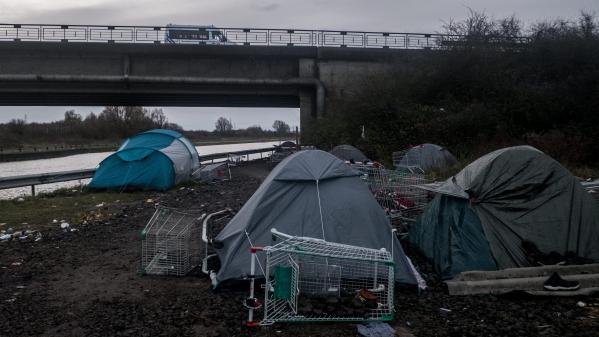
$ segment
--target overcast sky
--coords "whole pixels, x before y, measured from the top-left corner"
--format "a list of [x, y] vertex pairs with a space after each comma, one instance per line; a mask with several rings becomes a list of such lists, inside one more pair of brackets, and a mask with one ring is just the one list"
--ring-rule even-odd
[[[148, 0], [144, 1], [128, 0], [0, 0], [0, 23], [86, 24], [113, 25], [165, 25], [169, 23], [186, 24], [212, 24], [223, 27], [281, 28], [406, 32], [439, 32], [444, 22], [451, 18], [460, 19], [466, 16], [469, 8], [485, 12], [493, 17], [499, 18], [514, 14], [528, 24], [551, 18], [576, 18], [582, 9], [588, 12], [599, 12], [599, 0], [385, 0], [244, 0]], [[169, 120], [177, 123], [188, 129], [212, 129], [217, 116], [229, 116], [237, 127], [246, 127], [255, 124], [270, 128], [274, 119], [283, 119], [291, 125], [299, 125], [299, 109], [189, 108], [179, 108], [165, 107], [165, 111]], [[44, 121], [60, 119], [68, 107], [0, 107], [0, 123], [15, 118], [23, 118], [26, 113], [29, 121]], [[91, 111], [100, 112], [101, 107], [75, 107], [76, 111], [84, 115]]]

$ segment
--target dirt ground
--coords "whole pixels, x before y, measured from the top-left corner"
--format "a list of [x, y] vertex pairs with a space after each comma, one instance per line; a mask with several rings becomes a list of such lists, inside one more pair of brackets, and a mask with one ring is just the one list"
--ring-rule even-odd
[[[149, 199], [107, 206], [88, 216], [86, 224], [71, 224], [78, 230], [65, 232], [57, 225], [50, 229], [44, 228], [42, 241], [33, 241], [0, 243], [0, 336], [357, 336], [356, 324], [289, 324], [249, 330], [242, 325], [248, 314], [241, 304], [248, 293], [246, 288], [212, 291], [209, 279], [197, 271], [186, 277], [165, 277], [141, 275], [138, 270], [140, 261], [140, 232], [158, 204], [173, 207], [201, 209], [209, 212], [228, 207], [239, 209], [259, 185], [266, 172], [266, 166], [251, 165], [233, 170], [234, 180], [215, 184], [198, 184], [175, 189], [165, 193], [151, 193]], [[396, 292], [397, 319], [390, 324], [405, 335], [434, 336], [599, 336], [599, 300], [595, 298], [535, 298], [519, 295], [501, 296], [449, 296], [426, 262], [406, 248], [432, 287], [420, 294], [412, 288], [401, 288]], [[577, 305], [579, 301], [584, 301], [585, 307]]]

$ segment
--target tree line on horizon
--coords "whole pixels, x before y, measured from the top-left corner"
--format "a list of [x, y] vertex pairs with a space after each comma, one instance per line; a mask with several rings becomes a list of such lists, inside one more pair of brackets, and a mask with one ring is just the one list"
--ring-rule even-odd
[[180, 132], [191, 140], [207, 140], [230, 137], [249, 138], [271, 138], [291, 135], [291, 131], [289, 125], [283, 121], [278, 120], [273, 123], [273, 130], [264, 130], [260, 125], [254, 125], [244, 129], [234, 129], [232, 120], [221, 117], [216, 121], [214, 130], [185, 130], [178, 124], [169, 122], [161, 108], [148, 109], [138, 106], [107, 106], [98, 114], [92, 112], [84, 117], [73, 110], [67, 110], [62, 120], [45, 123], [32, 122], [28, 123], [23, 119], [13, 119], [7, 123], [0, 123], [0, 146], [6, 148], [16, 148], [26, 144], [61, 144], [118, 143], [124, 139], [138, 133], [152, 129], [159, 128], [174, 130]]

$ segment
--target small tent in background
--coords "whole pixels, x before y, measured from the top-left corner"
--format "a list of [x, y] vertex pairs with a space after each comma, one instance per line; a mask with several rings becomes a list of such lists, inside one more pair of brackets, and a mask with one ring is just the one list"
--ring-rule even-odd
[[434, 264], [437, 270], [445, 278], [450, 278], [463, 271], [476, 270], [491, 270], [531, 266], [523, 246], [524, 241], [533, 243], [542, 253], [556, 252], [562, 255], [571, 252], [580, 257], [599, 261], [599, 209], [589, 194], [585, 192], [579, 181], [556, 161], [534, 148], [527, 146], [517, 146], [492, 152], [473, 162], [456, 175], [440, 185], [433, 188], [438, 194], [418, 222], [411, 227], [408, 239], [421, 250]]
[[339, 145], [333, 148], [330, 153], [334, 155], [338, 158], [345, 161], [364, 162], [369, 159], [358, 149], [353, 146], [345, 144], [346, 145]]
[[394, 152], [392, 155], [393, 163], [396, 168], [407, 167], [417, 167], [421, 169], [425, 172], [447, 168], [457, 164], [457, 159], [449, 151], [439, 145], [426, 143], [424, 144], [416, 145], [404, 151]]
[[285, 158], [292, 154], [293, 153], [297, 150], [297, 147], [295, 143], [290, 141], [286, 141], [278, 145], [274, 145], [274, 150], [270, 158], [271, 159], [271, 163], [276, 164], [280, 162]]
[[294, 149], [296, 148], [296, 144], [294, 142], [290, 141], [286, 141], [277, 146], [280, 148], [285, 148]]
[[290, 235], [311, 237], [332, 242], [377, 249], [386, 248], [389, 252], [393, 247], [396, 266], [395, 278], [399, 282], [416, 285], [417, 277], [398, 240], [392, 233], [392, 229], [386, 215], [370, 192], [366, 184], [361, 183], [359, 173], [331, 154], [318, 150], [304, 150], [296, 153], [286, 158], [273, 170], [254, 194], [214, 240], [223, 246], [216, 249], [222, 266], [216, 275], [216, 282], [232, 279], [240, 279], [250, 274], [250, 249], [251, 245], [264, 246], [272, 244], [271, 228], [275, 228]]
[[155, 129], [128, 138], [117, 151], [101, 162], [89, 186], [95, 188], [119, 189], [129, 187], [135, 187], [145, 189], [165, 190], [177, 184], [190, 178], [193, 171], [199, 167], [199, 157], [197, 151], [190, 141], [177, 132], [171, 130]]

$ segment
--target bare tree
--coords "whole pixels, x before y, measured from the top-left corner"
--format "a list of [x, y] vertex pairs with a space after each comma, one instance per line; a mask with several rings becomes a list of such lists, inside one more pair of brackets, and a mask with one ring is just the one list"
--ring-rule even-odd
[[150, 117], [152, 121], [156, 126], [161, 128], [166, 126], [168, 122], [168, 121], [162, 109], [160, 108], [155, 108], [150, 111]]
[[272, 127], [277, 133], [281, 135], [286, 134], [290, 132], [290, 126], [286, 123], [283, 121], [279, 120], [275, 120]]
[[231, 119], [226, 119], [225, 117], [221, 117], [216, 121], [215, 126], [215, 131], [218, 133], [226, 133], [231, 131], [233, 127]]
[[467, 18], [458, 21], [451, 19], [443, 24], [444, 33], [452, 35], [458, 35], [465, 36], [469, 43], [492, 42], [503, 42], [512, 41], [513, 39], [522, 35], [522, 22], [514, 15], [497, 20], [489, 16], [483, 11], [481, 12], [468, 8], [469, 12]]

